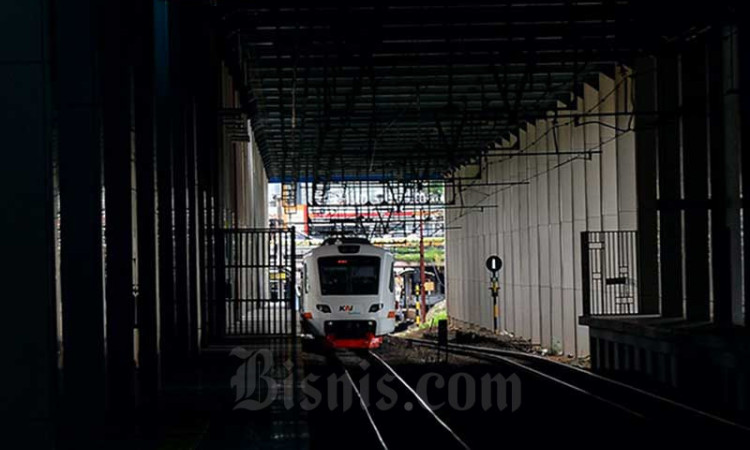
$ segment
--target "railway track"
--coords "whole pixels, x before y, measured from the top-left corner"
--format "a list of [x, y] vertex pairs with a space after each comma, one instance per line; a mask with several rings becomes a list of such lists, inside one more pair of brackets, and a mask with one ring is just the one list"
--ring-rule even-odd
[[[339, 364], [356, 397], [360, 409], [366, 417], [370, 434], [377, 443], [377, 448], [388, 449], [411, 448], [418, 446], [426, 448], [455, 449], [466, 450], [470, 447], [436, 414], [404, 379], [398, 374], [396, 370], [379, 356], [370, 351], [361, 352], [343, 351], [335, 351], [334, 358]], [[386, 399], [372, 394], [376, 389], [385, 391], [382, 386], [374, 386], [383, 381], [391, 390]]]
[[[654, 425], [654, 429], [665, 430], [671, 429], [688, 434], [701, 434], [707, 432], [735, 433], [744, 435], [750, 433], [750, 428], [744, 426], [714, 415], [618, 381], [572, 366], [535, 355], [514, 351], [459, 344], [448, 344], [447, 349], [450, 353], [472, 357], [511, 368], [520, 372], [589, 398], [609, 408]], [[410, 338], [395, 338], [421, 346], [437, 348], [438, 344], [434, 341]]]

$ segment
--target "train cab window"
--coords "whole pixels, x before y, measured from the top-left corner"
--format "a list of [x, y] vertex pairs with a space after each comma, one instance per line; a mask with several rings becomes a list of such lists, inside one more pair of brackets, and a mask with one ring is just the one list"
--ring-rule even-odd
[[308, 265], [305, 263], [303, 266], [303, 277], [304, 289], [304, 293], [309, 293], [309, 284], [308, 269]]
[[322, 295], [378, 295], [380, 264], [380, 258], [369, 256], [336, 256], [334, 257], [322, 257], [318, 259], [318, 265]]
[[394, 267], [395, 263], [393, 261], [390, 266], [389, 279], [389, 292], [394, 292], [394, 286], [395, 280], [394, 271]]

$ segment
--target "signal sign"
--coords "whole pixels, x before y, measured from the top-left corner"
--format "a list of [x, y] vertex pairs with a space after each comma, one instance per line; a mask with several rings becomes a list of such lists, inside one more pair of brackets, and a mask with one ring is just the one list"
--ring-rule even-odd
[[486, 261], [486, 266], [488, 270], [495, 274], [501, 270], [503, 265], [503, 262], [501, 258], [495, 255], [491, 255], [493, 256], [488, 257]]

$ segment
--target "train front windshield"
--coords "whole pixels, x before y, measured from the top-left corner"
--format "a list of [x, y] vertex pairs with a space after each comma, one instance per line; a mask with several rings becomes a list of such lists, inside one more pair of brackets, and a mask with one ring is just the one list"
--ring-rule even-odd
[[322, 257], [318, 259], [318, 265], [322, 295], [378, 295], [380, 264], [380, 258], [371, 256], [336, 256], [334, 257]]

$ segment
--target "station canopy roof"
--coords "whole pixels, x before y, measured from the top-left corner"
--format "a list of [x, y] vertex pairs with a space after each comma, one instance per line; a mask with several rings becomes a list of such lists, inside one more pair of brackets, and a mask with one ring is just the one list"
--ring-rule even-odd
[[617, 63], [631, 64], [637, 56], [654, 51], [700, 26], [688, 26], [706, 18], [705, 12], [690, 10], [692, 2], [621, 0], [588, 1], [552, 0], [505, 1], [476, 4], [461, 2], [373, 2], [369, 5], [345, 6], [317, 6], [310, 2], [218, 0], [225, 50], [234, 77], [241, 81], [243, 107], [250, 120], [271, 181], [435, 179], [443, 177], [453, 169], [484, 154], [505, 148], [504, 141], [526, 120], [546, 116], [549, 110], [571, 107], [584, 82], [595, 84], [600, 72], [612, 73]]

